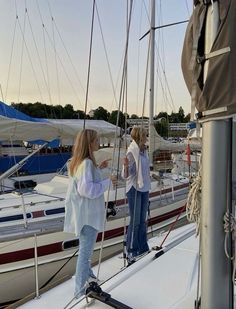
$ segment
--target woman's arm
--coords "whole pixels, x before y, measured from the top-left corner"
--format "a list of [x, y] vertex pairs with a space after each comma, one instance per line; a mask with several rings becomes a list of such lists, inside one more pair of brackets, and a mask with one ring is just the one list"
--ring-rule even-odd
[[132, 154], [133, 153], [128, 153], [125, 159], [124, 158], [124, 162], [122, 172], [122, 176], [125, 180], [126, 179], [131, 176], [134, 176], [136, 173], [136, 166], [134, 158]]
[[95, 182], [93, 178], [94, 166], [91, 160], [85, 160], [82, 164], [85, 166], [81, 166], [80, 172], [75, 176], [78, 178], [77, 187], [77, 189], [80, 195], [87, 198], [92, 199], [94, 199], [101, 196], [108, 188], [111, 182], [109, 178]]

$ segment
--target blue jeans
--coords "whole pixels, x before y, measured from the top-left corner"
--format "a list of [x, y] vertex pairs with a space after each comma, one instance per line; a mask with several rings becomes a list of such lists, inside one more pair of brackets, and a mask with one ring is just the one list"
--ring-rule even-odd
[[80, 233], [79, 240], [79, 251], [76, 268], [75, 285], [75, 297], [79, 298], [80, 297], [85, 294], [86, 283], [89, 277], [89, 276], [94, 277], [95, 277], [91, 269], [91, 260], [97, 236], [98, 231], [92, 227], [88, 225], [84, 225]]
[[142, 192], [138, 191], [132, 186], [130, 190], [127, 192], [128, 204], [129, 206], [130, 222], [127, 233], [127, 251], [129, 256], [136, 256], [145, 252], [149, 250], [147, 239], [147, 229], [146, 220], [149, 201], [149, 192]]

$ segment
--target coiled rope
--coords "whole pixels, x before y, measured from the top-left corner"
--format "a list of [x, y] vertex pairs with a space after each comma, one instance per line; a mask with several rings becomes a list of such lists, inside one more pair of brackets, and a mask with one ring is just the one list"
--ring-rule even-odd
[[202, 176], [202, 167], [201, 156], [200, 159], [199, 170], [197, 175], [191, 185], [188, 196], [186, 206], [186, 214], [188, 221], [192, 222], [196, 222], [196, 235], [199, 235], [200, 224], [201, 204], [201, 196]]
[[[224, 227], [225, 235], [224, 248], [227, 258], [233, 261], [233, 265], [232, 280], [234, 282], [235, 275], [236, 269], [235, 257], [236, 255], [236, 221], [234, 216], [228, 211], [227, 211], [224, 216]], [[234, 253], [232, 254], [229, 253], [229, 249], [231, 241], [230, 237], [232, 234], [232, 242], [235, 244], [231, 247], [233, 247]]]

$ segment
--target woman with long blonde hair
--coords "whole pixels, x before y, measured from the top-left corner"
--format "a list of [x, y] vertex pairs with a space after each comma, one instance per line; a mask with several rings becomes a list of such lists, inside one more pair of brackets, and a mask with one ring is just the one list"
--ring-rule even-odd
[[91, 259], [98, 232], [103, 229], [105, 217], [105, 209], [104, 192], [107, 190], [111, 182], [116, 185], [116, 179], [112, 175], [110, 178], [102, 179], [100, 169], [108, 166], [108, 160], [103, 161], [98, 168], [96, 162], [93, 152], [99, 150], [99, 138], [96, 131], [88, 129], [83, 129], [77, 136], [73, 149], [73, 154], [68, 166], [69, 174], [69, 184], [66, 197], [65, 206], [65, 215], [64, 232], [74, 233], [80, 239], [79, 251], [76, 268], [75, 285], [75, 297], [79, 298], [85, 294], [87, 281], [89, 277], [96, 278], [91, 269]]
[[132, 141], [129, 147], [128, 147], [126, 156], [124, 160], [123, 171], [123, 176], [126, 180], [126, 192], [128, 201], [130, 220], [127, 232], [127, 244], [128, 262], [132, 263], [138, 255], [140, 255], [149, 251], [147, 240], [147, 227], [146, 223], [149, 200], [149, 191], [151, 186], [150, 175], [150, 164], [146, 147], [147, 135], [147, 131], [142, 127], [133, 127], [131, 133]]

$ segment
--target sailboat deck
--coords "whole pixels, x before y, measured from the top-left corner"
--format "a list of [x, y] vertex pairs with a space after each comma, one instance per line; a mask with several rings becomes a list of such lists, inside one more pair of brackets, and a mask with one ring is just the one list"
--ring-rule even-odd
[[[197, 293], [198, 263], [198, 239], [193, 235], [162, 255], [158, 258], [154, 259], [156, 253], [154, 250], [126, 269], [123, 269], [123, 259], [118, 255], [102, 263], [100, 271], [100, 279], [105, 283], [101, 285], [103, 290], [110, 294], [115, 299], [135, 309], [150, 308], [175, 308], [184, 309], [193, 308]], [[74, 283], [74, 277], [42, 295], [39, 299], [35, 299], [21, 306], [22, 309], [35, 308], [43, 308], [46, 306], [52, 308], [64, 308], [73, 297]], [[167, 243], [167, 245], [193, 228], [189, 225], [173, 231]], [[92, 301], [88, 308], [111, 308], [105, 304], [98, 301]], [[75, 305], [75, 300], [66, 308], [82, 308], [86, 308], [86, 303], [84, 299]], [[149, 243], [152, 246], [160, 243], [164, 236], [164, 235], [151, 239]], [[97, 267], [93, 268], [96, 274]], [[118, 275], [113, 277], [114, 273]]]
[[[196, 284], [198, 260], [198, 239], [194, 235], [171, 250], [154, 260], [155, 253], [157, 252], [153, 251], [129, 267], [123, 270], [124, 262], [120, 255], [101, 263], [100, 278], [103, 281], [110, 279], [101, 286], [103, 290], [109, 293], [116, 299], [133, 308], [173, 308], [192, 308], [189, 305], [196, 293]], [[67, 303], [73, 298], [74, 282], [74, 277], [64, 283], [42, 295], [40, 299], [31, 301], [20, 307], [21, 309], [33, 308], [42, 308], [45, 306], [50, 306], [50, 308], [64, 308]], [[173, 232], [170, 237], [172, 241], [192, 228], [185, 226]], [[160, 243], [164, 236], [164, 235], [151, 239], [149, 243], [151, 247]], [[92, 308], [106, 308], [107, 306], [102, 303], [96, 301], [89, 306]], [[73, 308], [85, 308], [85, 302], [83, 301]], [[179, 301], [183, 305], [182, 299], [184, 299], [184, 306], [179, 306]], [[121, 272], [113, 278], [111, 278], [117, 272]], [[97, 268], [95, 267], [95, 274]]]

